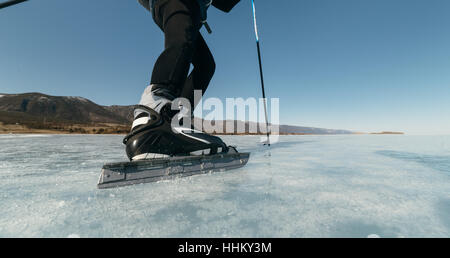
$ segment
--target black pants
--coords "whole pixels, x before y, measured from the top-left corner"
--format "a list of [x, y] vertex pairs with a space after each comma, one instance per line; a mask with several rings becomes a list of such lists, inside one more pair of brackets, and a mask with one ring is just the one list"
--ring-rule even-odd
[[[156, 0], [154, 7], [153, 17], [155, 22], [165, 34], [165, 49], [156, 62], [153, 71], [151, 81], [152, 84], [158, 84], [157, 88], [162, 88], [163, 92], [168, 91], [175, 97], [183, 97], [189, 99], [194, 107], [197, 103], [193, 104], [194, 98], [194, 90], [200, 90], [204, 94], [215, 71], [215, 63], [212, 55], [205, 41], [199, 31], [201, 27], [200, 18], [200, 10], [196, 0]], [[189, 76], [188, 75], [191, 63], [193, 65], [193, 69]]]

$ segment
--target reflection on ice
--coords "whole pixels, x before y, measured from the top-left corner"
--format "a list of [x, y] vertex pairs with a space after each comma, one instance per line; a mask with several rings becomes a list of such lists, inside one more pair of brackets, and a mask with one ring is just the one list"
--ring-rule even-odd
[[285, 136], [270, 148], [262, 147], [257, 136], [228, 136], [223, 139], [243, 151], [253, 152], [247, 167], [238, 170], [108, 190], [98, 190], [96, 186], [101, 166], [106, 162], [127, 160], [119, 136], [0, 135], [0, 211], [0, 237], [363, 237], [450, 237], [450, 141], [450, 137], [400, 136]]

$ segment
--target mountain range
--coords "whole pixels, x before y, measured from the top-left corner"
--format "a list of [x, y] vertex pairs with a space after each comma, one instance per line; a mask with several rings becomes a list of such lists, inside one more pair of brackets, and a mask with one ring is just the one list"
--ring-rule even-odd
[[[50, 130], [75, 133], [125, 133], [128, 131], [133, 119], [133, 106], [105, 106], [99, 105], [83, 97], [75, 97], [53, 96], [40, 93], [8, 94], [4, 94], [0, 93], [0, 127], [3, 127], [3, 133], [13, 132], [19, 130], [30, 129], [26, 132], [33, 129], [40, 130]], [[325, 129], [321, 128], [294, 126], [290, 125], [279, 125], [279, 134], [353, 134], [354, 132], [346, 130]], [[252, 122], [230, 121], [235, 124], [235, 129], [241, 126], [245, 128], [247, 134], [249, 129], [258, 125]], [[225, 121], [213, 121], [212, 124], [222, 123], [225, 127]]]

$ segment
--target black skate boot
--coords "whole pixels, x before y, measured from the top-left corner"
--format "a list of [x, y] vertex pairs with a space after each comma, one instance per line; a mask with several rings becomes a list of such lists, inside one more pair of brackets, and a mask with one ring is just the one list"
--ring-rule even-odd
[[146, 159], [161, 158], [177, 156], [202, 155], [212, 155], [220, 153], [227, 153], [229, 149], [225, 143], [218, 137], [194, 130], [190, 128], [176, 127], [172, 128], [171, 123], [172, 119], [177, 111], [171, 110], [169, 103], [163, 107], [159, 113], [148, 107], [140, 105], [136, 107], [135, 112], [139, 114], [135, 118], [132, 128], [131, 133], [124, 138], [124, 144], [126, 144], [126, 151], [127, 155], [131, 161]]

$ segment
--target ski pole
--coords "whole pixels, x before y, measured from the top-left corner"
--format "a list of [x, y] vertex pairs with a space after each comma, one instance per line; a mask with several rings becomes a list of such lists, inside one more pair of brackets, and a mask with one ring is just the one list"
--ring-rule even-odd
[[28, 0], [11, 0], [13, 1], [8, 1], [1, 3], [0, 4], [0, 9], [1, 9], [17, 4], [27, 1]]
[[267, 145], [270, 146], [270, 139], [269, 124], [267, 111], [266, 94], [265, 96], [264, 80], [262, 64], [261, 57], [261, 53], [257, 26], [256, 17], [256, 10], [254, 0], [252, 0], [253, 14], [254, 21], [254, 25], [256, 40], [258, 56], [259, 65], [261, 82], [263, 99], [265, 115], [266, 126], [267, 134]]

